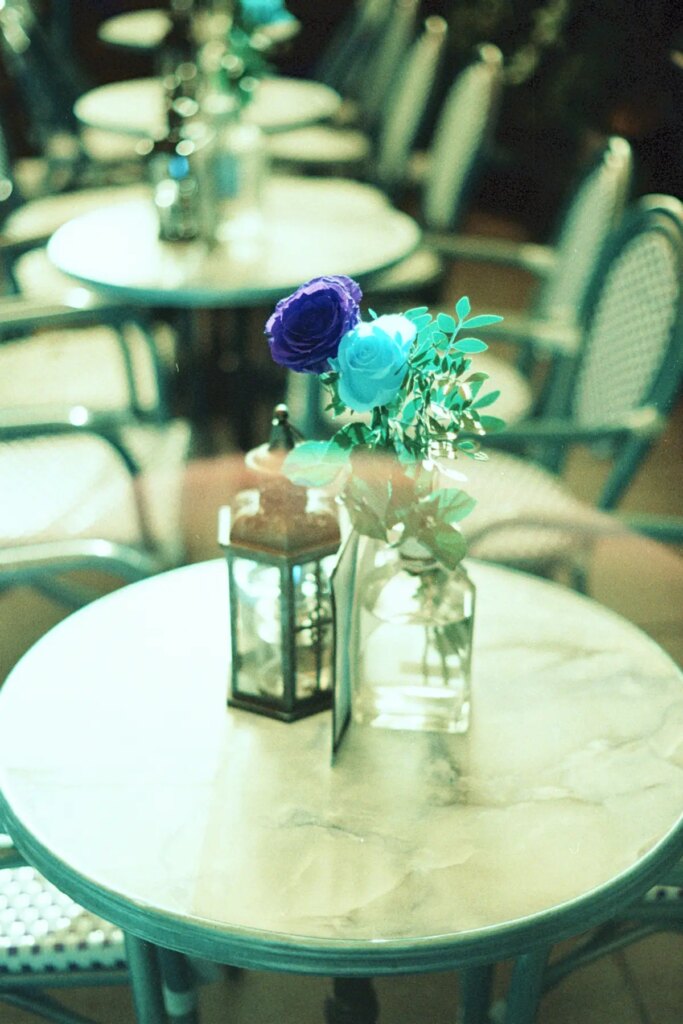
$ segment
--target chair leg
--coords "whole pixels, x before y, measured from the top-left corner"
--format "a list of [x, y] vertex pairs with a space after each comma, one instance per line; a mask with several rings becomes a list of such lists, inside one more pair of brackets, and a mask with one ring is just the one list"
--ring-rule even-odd
[[494, 970], [494, 965], [485, 965], [466, 969], [460, 972], [460, 993], [459, 1008], [457, 1020], [459, 1024], [486, 1024], [489, 1020], [491, 994]]
[[512, 976], [508, 990], [504, 1020], [504, 1024], [534, 1024], [543, 988], [543, 976], [549, 950], [544, 949], [521, 955], [515, 962]]
[[161, 980], [155, 947], [149, 943], [134, 936], [126, 934], [125, 938], [126, 952], [136, 1017], [139, 1024], [169, 1024], [163, 1004]]
[[186, 957], [174, 951], [158, 948], [157, 953], [160, 969], [164, 1004], [169, 1024], [199, 1024], [197, 991], [194, 974]]
[[372, 980], [368, 978], [335, 978], [333, 982], [333, 996], [326, 999], [325, 1006], [325, 1018], [326, 1024], [376, 1024], [379, 1018], [379, 1007]]

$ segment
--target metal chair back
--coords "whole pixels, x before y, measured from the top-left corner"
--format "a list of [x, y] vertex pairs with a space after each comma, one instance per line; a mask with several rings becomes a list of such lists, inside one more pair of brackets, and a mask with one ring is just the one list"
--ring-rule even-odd
[[403, 65], [401, 74], [387, 101], [387, 113], [381, 127], [377, 159], [373, 177], [377, 184], [389, 193], [404, 181], [409, 158], [426, 116], [438, 72], [445, 50], [447, 35], [447, 24], [443, 18], [436, 16], [426, 18], [424, 32], [412, 46]]
[[358, 77], [356, 89], [352, 94], [359, 104], [359, 118], [361, 125], [366, 131], [370, 131], [382, 121], [392, 99], [392, 91], [405, 73], [403, 61], [414, 38], [420, 6], [419, 0], [393, 0], [388, 16]]
[[73, 105], [81, 89], [76, 69], [70, 60], [56, 52], [55, 43], [41, 27], [28, 0], [11, 0], [0, 8], [0, 59], [8, 78], [14, 82], [24, 104], [28, 120], [28, 131], [32, 142], [41, 149], [46, 147], [52, 136], [57, 132], [77, 133], [78, 126], [73, 110]]
[[[587, 331], [576, 374], [571, 404], [572, 417], [579, 426], [616, 424], [639, 410], [667, 414], [678, 393], [683, 375], [683, 203], [669, 196], [647, 196], [636, 205], [612, 240], [595, 275], [587, 303]], [[627, 443], [620, 444], [600, 501], [602, 508], [614, 506], [652, 443], [652, 434], [633, 429]]]
[[352, 85], [360, 76], [363, 67], [381, 35], [388, 20], [393, 0], [356, 0], [334, 33], [330, 43], [321, 54], [314, 68], [313, 77], [338, 91], [343, 95], [349, 95]]
[[503, 58], [499, 49], [491, 44], [484, 44], [478, 47], [476, 59], [459, 73], [446, 96], [440, 111], [430, 148], [429, 168], [422, 196], [422, 219], [427, 228], [433, 230], [449, 230], [458, 222], [463, 208], [468, 198], [478, 165], [491, 135], [496, 117], [502, 82]]
[[629, 196], [631, 185], [633, 161], [631, 147], [625, 139], [614, 135], [607, 143], [583, 177], [572, 197], [560, 222], [554, 246], [555, 267], [538, 289], [533, 304], [533, 314], [536, 318], [576, 323], [582, 310], [593, 273], [611, 233], [619, 223]]

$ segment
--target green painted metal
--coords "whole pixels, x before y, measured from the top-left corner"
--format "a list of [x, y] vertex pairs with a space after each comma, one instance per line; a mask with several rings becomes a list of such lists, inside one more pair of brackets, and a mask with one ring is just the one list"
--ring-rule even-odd
[[252, 969], [333, 976], [375, 976], [391, 974], [446, 971], [497, 962], [525, 954], [530, 948], [548, 945], [576, 935], [614, 917], [659, 881], [683, 856], [683, 819], [634, 865], [613, 880], [576, 899], [540, 913], [488, 928], [458, 933], [437, 935], [410, 941], [388, 940], [382, 943], [295, 939], [291, 936], [240, 929], [210, 930], [192, 921], [155, 913], [102, 889], [58, 859], [28, 832], [6, 803], [0, 800], [0, 815], [4, 814], [7, 828], [22, 852], [47, 878], [89, 910], [118, 925], [128, 935], [135, 935], [161, 947], [212, 961]]

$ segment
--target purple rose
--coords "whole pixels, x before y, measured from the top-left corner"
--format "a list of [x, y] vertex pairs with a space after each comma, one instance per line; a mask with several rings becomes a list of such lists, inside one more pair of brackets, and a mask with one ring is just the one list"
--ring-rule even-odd
[[273, 360], [280, 365], [299, 372], [321, 373], [329, 369], [328, 360], [336, 355], [342, 338], [360, 320], [359, 303], [363, 293], [357, 283], [346, 276], [318, 277], [301, 286], [291, 295], [279, 301], [265, 328]]
[[344, 336], [338, 350], [338, 356], [333, 362], [333, 367], [339, 374], [339, 397], [347, 407], [357, 412], [367, 412], [376, 407], [389, 404], [397, 396], [406, 374], [408, 354], [418, 331], [413, 322], [401, 314], [387, 314], [368, 322], [361, 322]]

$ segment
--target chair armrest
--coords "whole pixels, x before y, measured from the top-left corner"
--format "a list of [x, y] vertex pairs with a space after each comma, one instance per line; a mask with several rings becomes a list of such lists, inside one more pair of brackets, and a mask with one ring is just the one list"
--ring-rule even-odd
[[65, 408], [60, 410], [50, 407], [48, 416], [41, 420], [32, 419], [30, 422], [12, 411], [0, 412], [0, 441], [12, 441], [73, 435], [86, 433], [95, 436], [114, 450], [132, 478], [137, 476], [140, 468], [128, 449], [120, 440], [119, 433], [122, 427], [137, 422], [129, 416], [112, 414], [94, 415], [83, 407]]
[[631, 530], [645, 536], [664, 543], [683, 544], [683, 517], [679, 516], [638, 513], [616, 513], [620, 521]]
[[556, 257], [552, 247], [529, 243], [517, 243], [500, 239], [435, 232], [426, 232], [424, 238], [426, 244], [448, 259], [493, 263], [506, 266], [514, 266], [529, 272], [541, 278], [548, 276], [556, 265]]
[[486, 326], [484, 338], [488, 341], [500, 341], [534, 349], [536, 355], [556, 355], [572, 357], [576, 355], [580, 346], [582, 335], [580, 330], [575, 326], [565, 322], [534, 319], [522, 314], [504, 312], [502, 321]]
[[11, 295], [0, 299], [0, 335], [11, 333], [12, 331], [46, 327], [77, 326], [82, 323], [88, 323], [96, 319], [99, 323], [104, 317], [114, 316], [117, 312], [126, 310], [126, 305], [116, 301], [103, 305], [99, 297], [93, 306], [77, 307], [61, 304], [42, 303], [19, 296]]
[[634, 436], [644, 439], [655, 437], [659, 434], [665, 422], [665, 418], [654, 407], [646, 406], [627, 413], [619, 420], [603, 424], [580, 425], [571, 420], [560, 418], [542, 418], [509, 426], [497, 434], [485, 437], [484, 443], [493, 447], [515, 447], [521, 443], [552, 442], [592, 443], [624, 435]]
[[[23, 572], [29, 575], [47, 568], [53, 571], [57, 568], [64, 571], [80, 569], [99, 569], [105, 563], [109, 570], [122, 573], [130, 580], [144, 579], [163, 570], [165, 566], [152, 556], [128, 545], [98, 538], [85, 538], [69, 540], [43, 542], [0, 548], [0, 579], [4, 573], [13, 574]], [[2, 858], [3, 853], [0, 835], [0, 867], [4, 866]]]

